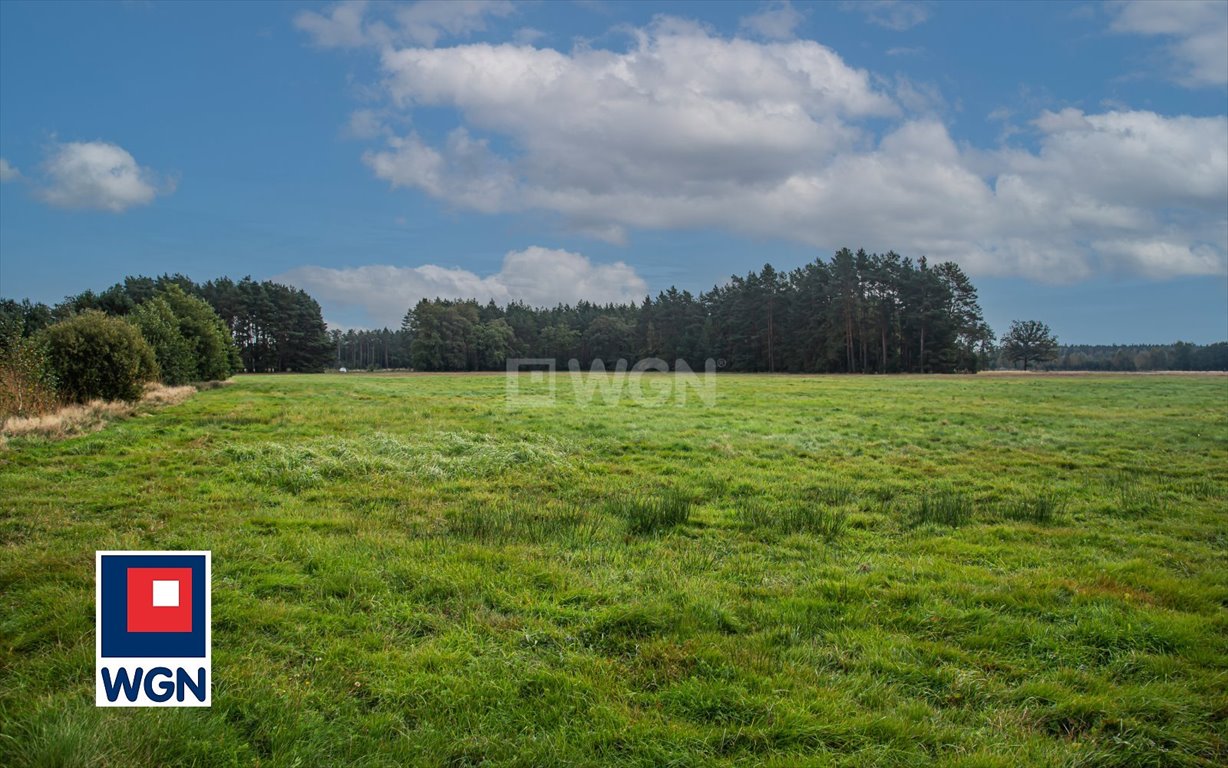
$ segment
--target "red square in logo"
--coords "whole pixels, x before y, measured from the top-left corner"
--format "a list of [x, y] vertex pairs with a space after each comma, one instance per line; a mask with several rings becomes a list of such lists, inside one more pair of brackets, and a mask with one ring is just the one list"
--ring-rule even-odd
[[127, 569], [127, 632], [192, 632], [192, 568], [134, 568]]

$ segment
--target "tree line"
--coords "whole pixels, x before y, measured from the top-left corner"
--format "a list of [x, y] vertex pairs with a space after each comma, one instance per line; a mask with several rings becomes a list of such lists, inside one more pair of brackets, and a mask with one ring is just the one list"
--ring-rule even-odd
[[1200, 345], [1179, 341], [1173, 344], [1145, 345], [1067, 345], [1058, 347], [1054, 361], [1045, 367], [1055, 370], [1110, 371], [1228, 371], [1228, 342], [1220, 342], [1207, 345]]
[[505, 307], [468, 300], [424, 299], [406, 313], [398, 338], [386, 331], [333, 333], [338, 362], [380, 367], [386, 364], [436, 371], [500, 370], [509, 358], [553, 358], [560, 366], [574, 358], [587, 369], [595, 359], [611, 365], [618, 359], [660, 358], [671, 364], [679, 360], [698, 370], [711, 358], [724, 370], [740, 372], [859, 372], [871, 373], [975, 371], [991, 358], [993, 335], [983, 319], [974, 285], [956, 264], [947, 262], [931, 266], [924, 257], [916, 261], [891, 253], [877, 254], [841, 249], [830, 261], [818, 260], [785, 274], [769, 265], [696, 295], [673, 287], [637, 304], [578, 304], [536, 309], [515, 301]]
[[[584, 301], [547, 307], [465, 300], [425, 299], [407, 310], [400, 328], [327, 330], [319, 304], [304, 291], [270, 281], [216, 279], [199, 284], [182, 275], [131, 276], [99, 293], [87, 290], [54, 306], [0, 299], [0, 325], [26, 336], [90, 310], [133, 322], [153, 344], [163, 380], [174, 381], [220, 375], [220, 371], [319, 371], [330, 368], [444, 371], [503, 370], [510, 358], [552, 359], [562, 368], [573, 358], [587, 369], [598, 359], [609, 365], [652, 357], [702, 370], [707, 359], [717, 361], [720, 370], [739, 372], [878, 373], [954, 373], [993, 367], [1023, 367], [1066, 370], [1228, 370], [1228, 343], [1201, 347], [1190, 344], [1114, 347], [1060, 347], [1042, 322], [1015, 323], [999, 347], [982, 314], [975, 286], [957, 265], [842, 248], [828, 260], [820, 259], [785, 273], [768, 265], [697, 294], [671, 287], [638, 303], [600, 305]], [[226, 332], [220, 347], [188, 354], [170, 326], [178, 324], [199, 345], [210, 322], [187, 302], [197, 299]]]

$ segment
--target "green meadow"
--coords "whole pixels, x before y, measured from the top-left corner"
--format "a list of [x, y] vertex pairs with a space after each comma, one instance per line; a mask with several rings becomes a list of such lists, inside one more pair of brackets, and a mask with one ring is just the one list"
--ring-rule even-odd
[[[408, 766], [1216, 766], [1228, 763], [1228, 376], [719, 376], [714, 401], [577, 400], [569, 375], [560, 375], [552, 404], [508, 396], [500, 375], [384, 375], [240, 376], [233, 384], [69, 440], [16, 438], [0, 451], [0, 766]], [[94, 706], [94, 551], [209, 548], [213, 553], [213, 705], [211, 709], [99, 709]], [[545, 384], [520, 377], [519, 393], [546, 395]], [[673, 383], [664, 375], [644, 383], [645, 390]]]

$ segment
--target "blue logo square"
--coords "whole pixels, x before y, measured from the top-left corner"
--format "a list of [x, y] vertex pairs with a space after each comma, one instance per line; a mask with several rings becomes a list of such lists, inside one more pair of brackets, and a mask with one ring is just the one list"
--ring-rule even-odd
[[[114, 555], [102, 554], [101, 558], [100, 579], [101, 619], [98, 630], [101, 636], [101, 656], [105, 658], [205, 658], [207, 649], [206, 592], [207, 588], [206, 559], [204, 555]], [[192, 619], [190, 632], [128, 632], [128, 572], [129, 568], [191, 568]]]

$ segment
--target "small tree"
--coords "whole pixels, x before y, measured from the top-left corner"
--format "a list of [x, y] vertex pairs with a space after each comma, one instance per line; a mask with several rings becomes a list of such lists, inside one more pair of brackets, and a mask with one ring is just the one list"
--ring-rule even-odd
[[87, 310], [46, 328], [38, 337], [46, 344], [49, 362], [63, 395], [72, 401], [83, 402], [96, 398], [133, 401], [140, 398], [144, 383], [157, 378], [158, 368], [153, 350], [137, 328], [126, 321], [95, 310]]
[[1045, 323], [1034, 320], [1012, 322], [1009, 330], [1002, 340], [1002, 350], [1008, 360], [1015, 364], [1022, 364], [1024, 371], [1028, 370], [1029, 363], [1037, 363], [1051, 361], [1057, 357], [1057, 340]]
[[131, 322], [138, 327], [146, 340], [154, 350], [163, 382], [172, 386], [185, 384], [195, 379], [198, 368], [193, 346], [181, 333], [178, 319], [165, 298], [157, 296], [138, 306], [130, 316]]

